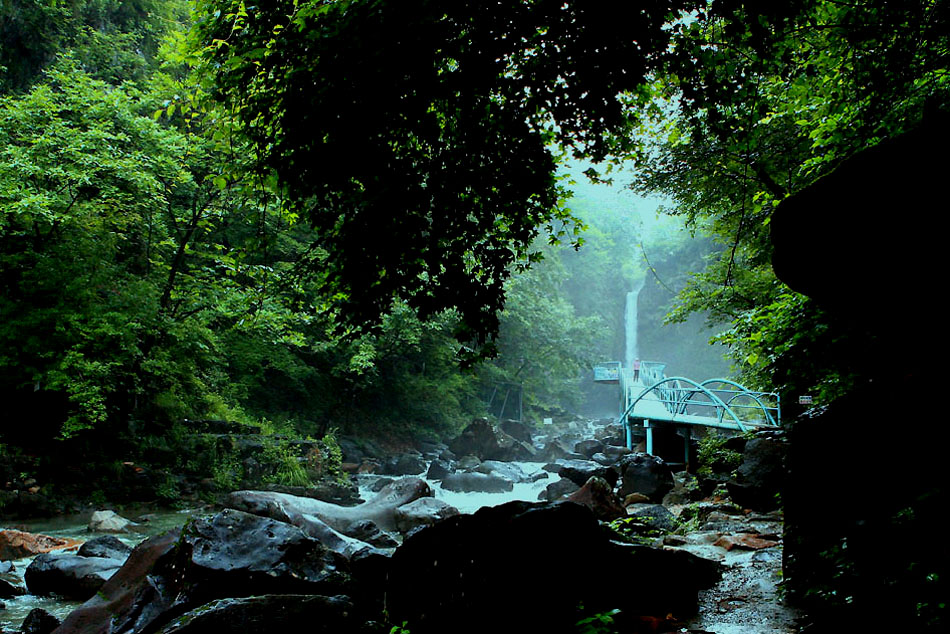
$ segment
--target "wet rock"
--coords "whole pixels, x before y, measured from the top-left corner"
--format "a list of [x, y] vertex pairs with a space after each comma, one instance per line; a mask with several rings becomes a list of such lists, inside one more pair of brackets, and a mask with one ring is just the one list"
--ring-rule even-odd
[[525, 443], [532, 443], [533, 427], [523, 422], [507, 419], [501, 422], [500, 426], [503, 431], [515, 439]]
[[160, 571], [167, 581], [167, 588], [175, 590], [174, 604], [183, 608], [196, 607], [218, 598], [239, 597], [262, 594], [281, 594], [290, 593], [335, 595], [346, 589], [349, 578], [345, 559], [308, 536], [299, 528], [290, 524], [230, 509], [226, 509], [210, 518], [195, 520], [184, 528], [175, 553], [174, 561]]
[[10, 599], [25, 594], [26, 590], [20, 586], [0, 577], [0, 599]]
[[518, 464], [490, 460], [486, 460], [479, 465], [475, 470], [477, 472], [504, 478], [509, 480], [514, 483], [519, 483], [528, 481], [528, 477]]
[[123, 561], [127, 559], [133, 548], [112, 535], [104, 535], [95, 538], [84, 543], [78, 550], [77, 555], [84, 557], [93, 557], [113, 559]]
[[563, 459], [576, 459], [583, 458], [583, 456], [574, 452], [559, 439], [554, 439], [543, 444], [536, 454], [539, 460], [551, 462]]
[[11, 529], [0, 531], [0, 560], [15, 560], [43, 553], [77, 547], [82, 543], [78, 540], [54, 537]]
[[[718, 579], [718, 568], [687, 553], [622, 546], [610, 540], [588, 508], [575, 503], [513, 503], [482, 509], [473, 514], [453, 517], [408, 536], [392, 558], [386, 602], [394, 622], [409, 621], [413, 634], [445, 633], [446, 629], [464, 634], [497, 630], [499, 615], [504, 615], [504, 631], [560, 632], [574, 631], [577, 605], [582, 602], [591, 613], [618, 608], [626, 615], [688, 613], [696, 607], [696, 591]], [[527, 575], [555, 582], [542, 584], [508, 584], [500, 580]], [[565, 553], [553, 558], [552, 553]]]
[[583, 505], [590, 508], [596, 518], [602, 521], [611, 521], [626, 514], [626, 510], [614, 493], [612, 488], [603, 478], [593, 477], [578, 490], [567, 497], [567, 501]]
[[380, 473], [387, 475], [397, 476], [418, 475], [426, 473], [426, 462], [420, 454], [402, 454], [390, 458], [383, 464]]
[[785, 443], [781, 439], [765, 437], [756, 437], [746, 443], [742, 463], [738, 469], [737, 480], [726, 483], [731, 499], [741, 506], [759, 511], [769, 511], [779, 507], [778, 495], [784, 486], [786, 472], [785, 461], [787, 450]]
[[70, 599], [84, 601], [93, 596], [101, 587], [124, 564], [124, 559], [116, 559], [97, 557], [86, 557], [70, 554], [43, 553], [35, 557], [24, 573], [24, 580], [30, 593], [37, 596], [58, 595]]
[[353, 482], [341, 482], [330, 479], [325, 479], [309, 486], [296, 486], [273, 484], [268, 484], [265, 489], [271, 491], [290, 494], [300, 497], [306, 497], [334, 504], [345, 506], [352, 506], [362, 503], [358, 488]]
[[95, 595], [65, 618], [58, 634], [118, 634], [141, 630], [160, 618], [172, 603], [172, 589], [167, 588], [167, 583], [160, 571], [173, 562], [175, 546], [182, 531], [177, 530], [147, 539], [136, 547], [125, 564], [100, 589]]
[[172, 619], [218, 599], [237, 598], [275, 594], [298, 594], [332, 596], [346, 593], [351, 582], [346, 558], [330, 550], [295, 526], [268, 518], [227, 509], [210, 518], [194, 520], [180, 530], [147, 540], [134, 549], [125, 565], [90, 599], [66, 618], [57, 634], [127, 634], [144, 631], [157, 631]]
[[451, 474], [442, 479], [442, 486], [444, 490], [467, 493], [472, 492], [491, 493], [508, 492], [514, 490], [512, 481], [498, 476], [475, 472]]
[[603, 442], [595, 439], [588, 439], [576, 443], [574, 447], [574, 452], [582, 455], [588, 459], [592, 459], [593, 454], [601, 453], [605, 450], [605, 446]]
[[426, 479], [431, 480], [441, 480], [446, 476], [454, 472], [454, 467], [450, 462], [440, 459], [436, 459], [430, 462], [426, 475]]
[[202, 606], [176, 619], [162, 629], [160, 634], [204, 634], [210, 632], [217, 634], [270, 634], [274, 632], [286, 632], [301, 631], [305, 625], [306, 632], [332, 634], [355, 631], [359, 626], [353, 604], [344, 596], [331, 597], [307, 595], [266, 595], [252, 597], [219, 599]]
[[624, 457], [619, 464], [622, 474], [619, 494], [623, 497], [635, 492], [644, 494], [654, 501], [659, 502], [674, 486], [673, 476], [669, 467], [661, 458], [644, 453], [635, 453]]
[[420, 526], [430, 526], [445, 519], [459, 514], [459, 510], [440, 499], [432, 498], [423, 498], [398, 507], [395, 512], [396, 526], [401, 533], [407, 534], [413, 529]]
[[116, 533], [124, 533], [129, 531], [136, 526], [134, 522], [122, 517], [111, 510], [101, 510], [93, 512], [88, 525], [87, 530], [91, 532]]
[[61, 621], [41, 608], [33, 608], [22, 623], [19, 631], [23, 634], [49, 634], [59, 627]]
[[0, 574], [4, 574], [11, 573], [15, 571], [14, 565], [12, 561], [0, 561]]
[[496, 429], [487, 419], [477, 419], [464, 429], [460, 435], [449, 443], [449, 449], [458, 455], [474, 455], [483, 460], [499, 460], [506, 461], [529, 460], [534, 459], [535, 451], [530, 443], [521, 441], [511, 436], [500, 429]]
[[658, 504], [636, 504], [627, 509], [627, 515], [648, 526], [654, 529], [662, 531], [671, 531], [675, 529], [676, 525], [676, 519], [668, 509], [662, 505]]
[[[615, 486], [619, 476], [618, 471], [611, 467], [605, 466], [589, 460], [559, 460], [554, 463], [553, 470], [564, 479], [570, 480], [580, 487], [584, 485], [592, 477], [598, 477], [607, 481], [610, 486]], [[546, 465], [545, 469], [549, 469]]]
[[561, 500], [566, 497], [579, 490], [580, 488], [577, 484], [570, 480], [562, 478], [557, 481], [550, 484], [539, 494], [539, 500], [552, 502]]
[[433, 495], [431, 488], [423, 480], [416, 478], [404, 478], [392, 482], [385, 487], [372, 499], [360, 505], [352, 507], [345, 507], [312, 499], [266, 491], [239, 491], [229, 494], [227, 505], [232, 508], [267, 517], [289, 517], [293, 515], [311, 515], [318, 518], [340, 533], [350, 535], [350, 528], [353, 523], [362, 520], [371, 520], [384, 531], [396, 531], [394, 511], [397, 507], [423, 497], [429, 497]]
[[721, 547], [728, 551], [738, 548], [744, 550], [760, 550], [776, 546], [779, 542], [775, 540], [766, 539], [759, 535], [742, 533], [735, 535], [725, 535], [714, 543], [715, 546]]

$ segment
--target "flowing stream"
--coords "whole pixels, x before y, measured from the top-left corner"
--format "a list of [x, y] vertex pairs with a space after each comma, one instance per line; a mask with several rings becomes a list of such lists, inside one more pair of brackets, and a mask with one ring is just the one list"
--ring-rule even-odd
[[[494, 506], [515, 500], [538, 501], [539, 494], [547, 485], [558, 480], [559, 476], [553, 473], [534, 482], [514, 483], [512, 491], [500, 493], [456, 492], [442, 489], [440, 481], [427, 480], [437, 498], [442, 499], [463, 513], [472, 513], [485, 506]], [[43, 597], [27, 594], [2, 601], [6, 609], [0, 609], [0, 631], [18, 628], [32, 609], [40, 607], [61, 620], [83, 602], [64, 600], [58, 597]], [[0, 523], [0, 529], [14, 529], [51, 536], [86, 541], [101, 534], [87, 532], [87, 527], [91, 513], [40, 520]], [[133, 547], [150, 536], [159, 534], [182, 525], [191, 518], [202, 513], [192, 510], [155, 512], [147, 514], [148, 521], [140, 523], [135, 533], [115, 535], [122, 541]], [[31, 561], [31, 557], [13, 561], [14, 572], [3, 575], [6, 580], [22, 587], [24, 574]], [[386, 476], [359, 476], [358, 482], [362, 499], [368, 500], [375, 496], [371, 486], [381, 478], [396, 479]], [[529, 477], [541, 473], [544, 463], [519, 462], [510, 464], [519, 468]], [[134, 512], [124, 511], [119, 513], [132, 519], [137, 519]]]

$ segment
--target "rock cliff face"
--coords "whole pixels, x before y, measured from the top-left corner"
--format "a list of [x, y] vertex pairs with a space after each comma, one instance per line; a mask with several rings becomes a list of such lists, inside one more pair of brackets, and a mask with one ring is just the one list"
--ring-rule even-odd
[[835, 316], [848, 321], [867, 348], [852, 368], [864, 379], [851, 394], [797, 420], [789, 434], [788, 485], [783, 494], [786, 516], [785, 568], [788, 594], [811, 614], [817, 631], [945, 631], [946, 617], [939, 606], [950, 593], [950, 555], [946, 546], [919, 537], [931, 531], [949, 502], [945, 454], [950, 434], [935, 395], [942, 392], [942, 355], [935, 353], [933, 338], [945, 319], [932, 303], [943, 286], [942, 243], [946, 236], [937, 226], [946, 214], [946, 158], [942, 158], [950, 138], [950, 119], [939, 116], [924, 121], [920, 128], [855, 155], [830, 174], [779, 206], [771, 222], [775, 271], [783, 282], [812, 298]]

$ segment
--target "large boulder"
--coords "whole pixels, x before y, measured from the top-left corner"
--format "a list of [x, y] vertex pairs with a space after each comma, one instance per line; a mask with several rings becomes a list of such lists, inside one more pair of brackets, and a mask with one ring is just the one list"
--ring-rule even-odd
[[499, 429], [495, 428], [487, 419], [477, 419], [464, 429], [461, 434], [449, 443], [449, 449], [454, 453], [461, 456], [468, 455], [473, 455], [482, 460], [499, 460], [503, 461], [526, 460], [533, 460], [536, 452], [530, 443], [521, 441]]
[[57, 634], [120, 634], [158, 630], [172, 619], [215, 600], [273, 594], [299, 594], [333, 596], [346, 593], [351, 584], [347, 561], [293, 525], [227, 508], [210, 518], [193, 520], [181, 530], [148, 540], [135, 549], [124, 566], [90, 599], [67, 617]]
[[162, 629], [160, 634], [206, 634], [210, 632], [217, 634], [271, 634], [275, 632], [291, 632], [304, 631], [315, 634], [333, 634], [356, 631], [360, 622], [355, 614], [353, 603], [344, 596], [329, 597], [310, 595], [266, 595], [252, 597], [219, 599], [191, 611], [176, 619]]
[[590, 460], [558, 460], [552, 465], [546, 466], [545, 469], [552, 470], [560, 476], [573, 482], [579, 487], [583, 487], [591, 477], [603, 478], [612, 487], [616, 485], [619, 475], [618, 471], [614, 467], [606, 466]]
[[478, 472], [464, 472], [451, 474], [444, 477], [442, 481], [442, 489], [450, 491], [468, 493], [472, 492], [491, 493], [509, 492], [513, 490], [513, 482], [506, 478]]
[[128, 532], [136, 526], [134, 522], [122, 517], [111, 510], [100, 510], [93, 513], [86, 529], [91, 532], [114, 533], [123, 533]]
[[427, 465], [425, 460], [421, 454], [417, 453], [405, 453], [390, 457], [390, 458], [384, 462], [379, 472], [384, 475], [400, 476], [415, 475], [419, 475], [425, 473], [427, 469]]
[[785, 459], [786, 455], [786, 445], [781, 438], [757, 437], [748, 441], [744, 449], [742, 462], [738, 468], [736, 480], [728, 482], [727, 486], [731, 499], [738, 505], [758, 511], [769, 511], [780, 507], [779, 495], [784, 487], [786, 475]]
[[408, 504], [398, 507], [395, 512], [396, 525], [400, 532], [406, 534], [418, 526], [430, 526], [442, 520], [459, 514], [459, 510], [442, 500], [432, 497], [418, 499]]
[[624, 498], [633, 493], [640, 493], [647, 496], [651, 501], [660, 502], [663, 498], [674, 486], [674, 479], [670, 467], [659, 457], [644, 453], [635, 453], [625, 456], [619, 463], [621, 474], [621, 481], [619, 495]]
[[84, 557], [92, 557], [107, 558], [125, 561], [128, 557], [133, 548], [112, 535], [104, 535], [95, 538], [84, 543], [77, 552], [77, 555]]
[[292, 515], [310, 515], [316, 517], [340, 533], [354, 536], [351, 527], [362, 520], [371, 520], [383, 531], [396, 531], [394, 512], [399, 506], [423, 497], [429, 497], [434, 494], [428, 484], [417, 478], [402, 478], [387, 485], [371, 500], [353, 507], [345, 507], [313, 499], [266, 491], [238, 491], [230, 494], [227, 505], [235, 509], [266, 517], [271, 517], [285, 521]]
[[15, 560], [35, 555], [79, 546], [81, 542], [74, 539], [54, 537], [10, 529], [0, 531], [0, 560]]
[[20, 634], [51, 634], [60, 624], [60, 620], [42, 608], [35, 608], [29, 612], [21, 625], [19, 630]]
[[[573, 632], [580, 603], [591, 613], [619, 608], [624, 616], [687, 614], [695, 609], [698, 589], [712, 584], [718, 577], [718, 566], [685, 553], [669, 552], [622, 545], [611, 540], [588, 509], [578, 504], [514, 502], [447, 519], [408, 537], [392, 557], [387, 592], [387, 607], [394, 622], [408, 621], [413, 634], [453, 631], [464, 634], [497, 630], [502, 617], [505, 631]], [[510, 580], [528, 575], [547, 583], [517, 583]]]
[[585, 485], [567, 497], [567, 501], [584, 505], [591, 509], [597, 519], [604, 521], [611, 521], [625, 515], [626, 511], [624, 506], [614, 493], [612, 488], [606, 480], [595, 476], [589, 479]]
[[73, 554], [45, 553], [35, 557], [24, 573], [24, 579], [29, 592], [36, 596], [57, 595], [74, 600], [85, 601], [94, 595], [102, 586], [124, 563], [124, 559], [117, 559], [97, 557], [85, 557]]

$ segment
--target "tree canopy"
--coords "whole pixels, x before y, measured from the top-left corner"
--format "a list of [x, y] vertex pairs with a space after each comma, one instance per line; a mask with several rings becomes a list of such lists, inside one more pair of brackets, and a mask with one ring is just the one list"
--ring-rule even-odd
[[209, 90], [257, 147], [262, 167], [275, 172], [286, 204], [314, 226], [318, 244], [326, 251], [323, 285], [343, 321], [352, 328], [376, 323], [395, 295], [426, 316], [454, 307], [461, 315], [459, 336], [473, 351], [494, 336], [512, 268], [538, 259], [531, 247], [542, 228], [552, 240], [577, 240], [579, 226], [559, 202], [555, 153], [566, 150], [602, 161], [626, 142], [627, 123], [619, 94], [637, 92], [656, 56], [668, 46], [667, 22], [690, 3], [677, 1], [619, 5], [608, 11], [589, 3], [546, 0], [494, 3], [423, 0], [406, 6], [386, 1], [276, 3], [250, 7], [239, 0], [200, 2], [195, 30]]

